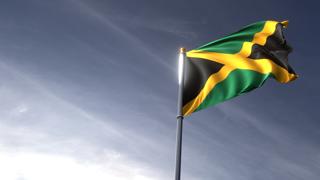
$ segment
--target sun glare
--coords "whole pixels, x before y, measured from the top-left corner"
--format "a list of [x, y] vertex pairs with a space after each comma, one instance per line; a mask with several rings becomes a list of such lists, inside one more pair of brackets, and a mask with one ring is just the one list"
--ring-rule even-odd
[[179, 55], [178, 66], [178, 79], [179, 77], [178, 81], [180, 85], [181, 84], [183, 72], [184, 56], [181, 52]]
[[0, 153], [0, 167], [1, 171], [0, 175], [0, 179], [7, 180], [16, 180], [20, 179], [27, 180], [72, 180], [72, 179], [77, 180], [126, 180], [130, 179], [135, 180], [151, 180], [151, 178], [145, 176], [140, 173], [137, 169], [124, 165], [119, 167], [117, 164], [109, 163], [105, 166], [100, 164], [90, 163], [76, 160], [70, 157], [64, 156], [46, 154], [30, 153]]

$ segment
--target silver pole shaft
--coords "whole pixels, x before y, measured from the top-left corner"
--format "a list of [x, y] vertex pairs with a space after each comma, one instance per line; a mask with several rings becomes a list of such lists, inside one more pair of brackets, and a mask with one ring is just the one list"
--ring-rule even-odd
[[179, 84], [177, 110], [177, 118], [176, 145], [176, 161], [175, 176], [175, 180], [180, 180], [181, 174], [181, 162], [182, 142], [182, 137], [183, 123], [183, 119], [184, 119], [182, 110], [183, 100], [183, 92], [184, 72], [184, 63], [186, 55], [185, 50], [186, 52], [185, 48], [181, 48], [180, 51], [180, 56], [182, 56], [183, 57], [179, 57], [179, 67], [181, 72], [179, 72]]
[[182, 137], [183, 121], [183, 116], [178, 116], [177, 119], [177, 126], [176, 143], [177, 143], [176, 148], [176, 161], [175, 176], [175, 180], [180, 180], [181, 174], [181, 159], [182, 143]]

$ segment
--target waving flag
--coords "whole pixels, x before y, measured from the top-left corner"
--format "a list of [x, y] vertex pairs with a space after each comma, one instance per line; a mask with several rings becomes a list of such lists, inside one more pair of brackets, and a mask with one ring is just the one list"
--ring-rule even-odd
[[279, 22], [275, 21], [262, 21], [247, 26], [239, 31], [221, 39], [209, 43], [186, 53], [187, 58], [185, 61], [185, 73], [183, 91], [183, 115], [186, 116], [192, 113], [224, 101], [262, 86], [266, 79], [272, 77], [283, 84], [294, 80], [297, 76], [288, 63], [288, 55], [291, 51], [291, 47], [287, 43], [283, 35], [283, 28], [287, 28], [288, 21]]

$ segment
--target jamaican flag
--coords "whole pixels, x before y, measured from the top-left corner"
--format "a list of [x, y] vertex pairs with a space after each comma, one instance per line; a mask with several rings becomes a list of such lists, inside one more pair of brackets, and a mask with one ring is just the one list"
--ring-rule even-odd
[[266, 79], [273, 76], [278, 82], [285, 83], [294, 80], [297, 76], [288, 63], [288, 55], [292, 49], [287, 43], [283, 35], [283, 29], [287, 27], [288, 21], [279, 22], [275, 21], [263, 21], [249, 25], [238, 31], [228, 36], [211, 42], [196, 49], [187, 52], [186, 54], [183, 93], [183, 115], [186, 116], [192, 113], [224, 101], [262, 86]]

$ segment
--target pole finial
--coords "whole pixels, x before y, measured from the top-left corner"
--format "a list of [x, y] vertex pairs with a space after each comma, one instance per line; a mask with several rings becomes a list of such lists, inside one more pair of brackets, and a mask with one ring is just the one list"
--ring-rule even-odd
[[185, 53], [186, 52], [186, 48], [182, 47], [180, 49], [180, 53]]

